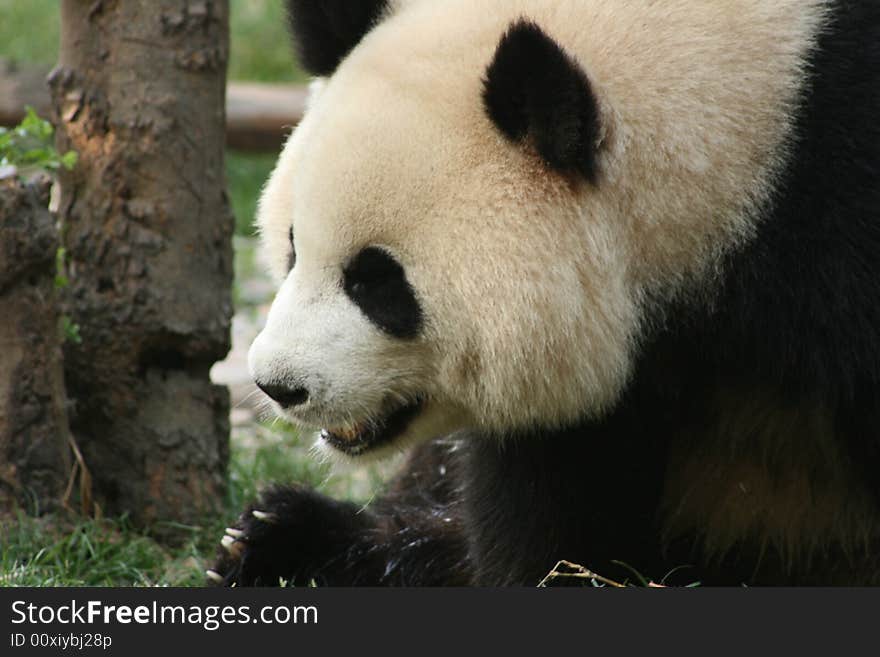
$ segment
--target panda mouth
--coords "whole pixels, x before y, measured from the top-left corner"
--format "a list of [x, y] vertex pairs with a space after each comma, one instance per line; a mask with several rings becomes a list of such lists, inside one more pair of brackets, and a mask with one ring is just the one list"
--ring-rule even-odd
[[356, 456], [375, 448], [392, 442], [406, 430], [412, 420], [419, 412], [423, 405], [423, 400], [419, 400], [410, 404], [399, 407], [377, 420], [365, 421], [345, 428], [323, 428], [320, 433], [321, 439], [335, 449], [351, 456]]

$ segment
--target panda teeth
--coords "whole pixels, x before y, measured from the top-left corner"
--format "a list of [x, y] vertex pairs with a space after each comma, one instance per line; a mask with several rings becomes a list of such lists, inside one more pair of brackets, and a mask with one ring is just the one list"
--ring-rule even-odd
[[325, 439], [331, 435], [348, 442], [352, 442], [359, 438], [363, 432], [361, 424], [354, 424], [356, 425], [332, 429], [323, 429], [321, 433]]
[[357, 439], [361, 433], [361, 425], [355, 425], [344, 430], [343, 437], [347, 440], [351, 441]]
[[361, 454], [383, 443], [394, 441], [397, 437], [406, 430], [409, 423], [420, 411], [425, 403], [420, 399], [405, 406], [397, 406], [387, 405], [384, 415], [380, 418], [366, 419], [354, 424], [344, 425], [334, 428], [323, 428], [320, 432], [320, 439], [335, 449], [353, 456]]

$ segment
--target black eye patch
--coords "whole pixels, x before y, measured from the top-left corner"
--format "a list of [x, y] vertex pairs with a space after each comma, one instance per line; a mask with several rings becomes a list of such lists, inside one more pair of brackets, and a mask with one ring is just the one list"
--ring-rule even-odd
[[296, 255], [294, 247], [293, 232], [292, 225], [289, 229], [289, 236], [290, 250], [288, 258], [288, 271], [290, 271], [294, 268], [296, 261]]
[[422, 311], [414, 292], [407, 280], [403, 267], [389, 254], [379, 247], [367, 247], [360, 251], [357, 255], [345, 268], [343, 274], [343, 285], [345, 293], [355, 303], [368, 319], [385, 332], [395, 337], [403, 339], [411, 339], [417, 336], [422, 326]]

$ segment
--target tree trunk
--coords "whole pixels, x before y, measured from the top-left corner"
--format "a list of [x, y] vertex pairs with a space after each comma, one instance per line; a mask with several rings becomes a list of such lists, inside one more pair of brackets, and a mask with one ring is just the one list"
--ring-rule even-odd
[[55, 267], [58, 237], [54, 219], [48, 210], [48, 186], [27, 186], [13, 179], [0, 182], [0, 303], [4, 316], [0, 324], [0, 508], [23, 505], [27, 510], [40, 511], [52, 509], [62, 497], [71, 468], [69, 431], [67, 423], [55, 283]]
[[74, 402], [70, 423], [93, 477], [96, 499], [110, 513], [128, 512], [139, 522], [162, 520], [196, 522], [221, 502], [228, 458], [228, 391], [210, 383], [209, 368], [229, 350], [232, 264], [231, 241], [233, 221], [224, 186], [224, 96], [228, 41], [227, 0], [62, 0], [62, 39], [59, 64], [50, 76], [60, 150], [76, 149], [80, 158], [73, 172], [62, 172], [60, 213], [70, 281], [66, 297], [67, 312], [80, 328], [81, 343], [65, 345], [67, 392]]

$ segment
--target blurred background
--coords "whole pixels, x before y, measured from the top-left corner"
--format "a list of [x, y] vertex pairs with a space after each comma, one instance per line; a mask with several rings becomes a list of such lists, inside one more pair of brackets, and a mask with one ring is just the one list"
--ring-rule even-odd
[[[280, 149], [280, 139], [226, 139], [240, 146], [226, 150], [227, 186], [236, 221], [233, 345], [229, 358], [213, 367], [212, 380], [230, 386], [232, 398], [232, 443], [228, 492], [223, 517], [207, 518], [201, 526], [162, 527], [158, 533], [133, 528], [124, 520], [88, 519], [60, 514], [35, 518], [19, 514], [13, 518], [0, 518], [0, 586], [149, 585], [201, 585], [225, 526], [231, 524], [248, 499], [268, 482], [300, 481], [333, 495], [367, 502], [395, 464], [347, 472], [332, 472], [328, 464], [319, 462], [310, 449], [311, 439], [269, 416], [246, 370], [246, 350], [261, 326], [274, 289], [257, 262], [253, 220], [260, 189], [269, 176]], [[227, 109], [240, 105], [250, 110], [267, 107], [283, 118], [301, 113], [301, 107], [272, 107], [273, 101], [300, 103], [307, 78], [294, 61], [281, 0], [230, 0], [231, 14]], [[45, 75], [56, 64], [60, 27], [59, 0], [0, 0], [0, 71], [7, 85], [16, 77], [31, 75], [39, 92]], [[17, 101], [7, 92], [6, 103]]]
[[[307, 78], [295, 61], [287, 32], [284, 12], [281, 0], [231, 0], [229, 81], [300, 84], [307, 83]], [[0, 58], [13, 68], [49, 71], [57, 61], [60, 27], [59, 0], [0, 0]], [[252, 220], [260, 187], [271, 171], [278, 152], [249, 152], [230, 148], [227, 152], [227, 182], [237, 224], [237, 234], [246, 236], [253, 235]]]

